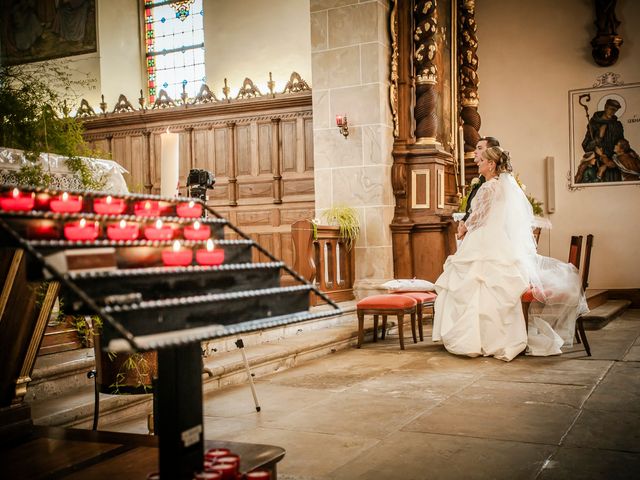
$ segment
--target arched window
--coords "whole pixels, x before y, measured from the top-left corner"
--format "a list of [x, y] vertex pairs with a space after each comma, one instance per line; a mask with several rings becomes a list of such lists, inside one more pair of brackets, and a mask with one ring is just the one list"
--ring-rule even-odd
[[154, 102], [160, 90], [165, 90], [171, 98], [178, 99], [184, 91], [191, 97], [195, 96], [205, 81], [203, 12], [203, 0], [181, 0], [177, 1], [159, 0], [144, 0], [145, 16], [145, 41], [148, 93], [150, 102]]

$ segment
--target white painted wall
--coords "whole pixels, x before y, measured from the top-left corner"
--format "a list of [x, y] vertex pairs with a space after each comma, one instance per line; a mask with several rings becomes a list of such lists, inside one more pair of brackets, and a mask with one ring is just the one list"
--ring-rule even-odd
[[230, 96], [235, 97], [245, 78], [250, 78], [263, 94], [268, 93], [267, 82], [269, 78], [268, 73], [272, 72], [277, 92], [282, 91], [295, 69], [311, 86], [311, 48], [310, 37], [309, 0], [263, 0], [223, 1], [205, 0], [204, 5], [205, 39], [205, 57], [207, 82], [210, 88], [219, 96], [223, 85], [223, 79], [227, 78], [231, 91]]
[[633, 0], [620, 0], [615, 11], [622, 22], [618, 32], [624, 39], [619, 60], [614, 66], [607, 68], [597, 66], [591, 56], [590, 40], [595, 36], [593, 1], [583, 0], [539, 0], [535, 2], [515, 2], [511, 0], [484, 0], [475, 4], [478, 36], [480, 114], [482, 118], [481, 135], [496, 136], [512, 155], [514, 167], [535, 197], [543, 200], [545, 196], [544, 161], [545, 156], [555, 156], [555, 179], [556, 213], [549, 216], [554, 228], [541, 238], [540, 252], [567, 261], [570, 235], [594, 233], [594, 245], [591, 263], [590, 288], [636, 288], [640, 286], [640, 263], [637, 252], [640, 241], [640, 186], [591, 187], [572, 192], [568, 190], [566, 177], [569, 170], [569, 90], [591, 87], [598, 76], [608, 71], [620, 74], [624, 83], [640, 82], [640, 2]]

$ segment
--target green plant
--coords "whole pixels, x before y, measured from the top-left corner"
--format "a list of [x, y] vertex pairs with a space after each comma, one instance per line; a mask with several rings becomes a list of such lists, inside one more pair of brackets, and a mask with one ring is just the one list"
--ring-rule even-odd
[[20, 184], [42, 187], [48, 187], [51, 182], [51, 176], [44, 171], [39, 159], [41, 152], [55, 153], [68, 157], [66, 163], [68, 168], [79, 176], [84, 188], [95, 190], [102, 188], [106, 179], [95, 179], [81, 156], [96, 156], [98, 152], [93, 151], [84, 140], [82, 123], [69, 115], [68, 102], [76, 99], [75, 88], [88, 86], [91, 82], [86, 79], [74, 80], [66, 63], [45, 63], [14, 66], [0, 66], [0, 141], [2, 146], [23, 150], [28, 161], [18, 172], [17, 179]]
[[[358, 217], [354, 208], [343, 205], [336, 205], [326, 210], [322, 213], [322, 217], [331, 225], [338, 225], [340, 237], [343, 239], [348, 250], [351, 250], [358, 238], [360, 233], [360, 226]], [[314, 234], [317, 234], [314, 229]]]

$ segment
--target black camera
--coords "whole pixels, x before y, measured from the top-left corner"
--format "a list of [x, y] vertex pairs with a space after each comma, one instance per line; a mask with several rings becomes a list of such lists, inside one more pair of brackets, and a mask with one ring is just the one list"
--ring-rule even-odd
[[193, 198], [198, 198], [206, 202], [207, 198], [207, 189], [213, 189], [215, 182], [215, 178], [213, 173], [206, 170], [198, 169], [191, 169], [187, 178], [187, 186], [189, 190], [189, 196]]
[[187, 181], [187, 186], [198, 186], [207, 189], [213, 189], [215, 182], [215, 177], [213, 173], [206, 170], [200, 169], [191, 169], [188, 176]]

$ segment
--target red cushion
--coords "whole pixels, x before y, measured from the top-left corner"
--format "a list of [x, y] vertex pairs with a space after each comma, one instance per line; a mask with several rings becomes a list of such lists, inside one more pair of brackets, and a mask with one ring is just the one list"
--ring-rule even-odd
[[356, 305], [358, 309], [400, 309], [413, 307], [417, 303], [415, 299], [407, 296], [392, 294], [387, 294], [383, 295], [376, 295], [367, 297], [359, 301]]
[[436, 292], [403, 292], [399, 293], [396, 293], [396, 295], [402, 295], [410, 297], [421, 303], [427, 303], [434, 302], [437, 296]]

